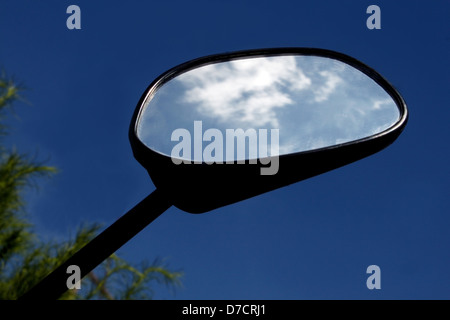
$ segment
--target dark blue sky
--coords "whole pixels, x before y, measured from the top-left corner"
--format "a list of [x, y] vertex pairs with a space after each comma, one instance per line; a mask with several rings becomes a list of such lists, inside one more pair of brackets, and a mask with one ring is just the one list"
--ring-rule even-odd
[[[200, 215], [191, 215], [172, 207], [119, 251], [122, 257], [135, 262], [164, 257], [171, 268], [184, 270], [183, 287], [173, 294], [162, 288], [155, 296], [162, 299], [449, 299], [450, 238], [449, 137], [450, 34], [448, 24], [450, 5], [448, 1], [148, 1], [127, 1], [119, 4], [108, 1], [2, 1], [0, 13], [0, 67], [28, 88], [23, 94], [27, 102], [18, 103], [9, 123], [12, 128], [10, 144], [60, 169], [58, 176], [40, 183], [39, 191], [28, 192], [28, 210], [41, 236], [55, 239], [66, 238], [81, 222], [90, 221], [108, 225], [155, 189], [145, 170], [134, 160], [128, 140], [128, 128], [132, 114], [143, 91], [159, 74], [180, 63], [200, 56], [236, 50], [288, 46], [325, 48], [348, 54], [374, 68], [395, 86], [406, 100], [410, 113], [410, 120], [404, 132], [394, 144], [375, 155], [334, 171], [251, 199]], [[66, 9], [71, 3], [81, 7], [81, 30], [68, 30]], [[381, 30], [368, 30], [366, 8], [375, 3], [381, 8]], [[368, 290], [366, 268], [373, 263], [381, 268], [381, 290]]]

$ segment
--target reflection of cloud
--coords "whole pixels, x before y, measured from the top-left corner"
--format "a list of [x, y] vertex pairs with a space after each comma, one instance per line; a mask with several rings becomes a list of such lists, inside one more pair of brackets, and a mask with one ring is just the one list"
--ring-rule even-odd
[[315, 101], [318, 102], [326, 101], [329, 97], [335, 90], [338, 84], [342, 82], [341, 78], [335, 74], [329, 71], [321, 71], [319, 74], [326, 79], [324, 85], [319, 87], [318, 89], [314, 90], [315, 96]]
[[382, 109], [382, 105], [388, 105], [392, 103], [392, 99], [385, 99], [383, 100], [378, 100], [374, 101], [373, 106], [373, 110], [378, 110]]
[[213, 117], [219, 117], [221, 121], [243, 122], [248, 123], [255, 128], [270, 124], [274, 127], [280, 126], [274, 109], [294, 103], [289, 92], [304, 90], [310, 86], [311, 80], [298, 68], [294, 57], [279, 57], [275, 59], [263, 58], [238, 60], [227, 63], [212, 64], [181, 75], [176, 79], [184, 84], [187, 88], [186, 92], [183, 97], [186, 102], [198, 104], [198, 110]]
[[328, 58], [305, 56], [277, 56], [237, 60], [220, 63], [215, 63], [190, 70], [174, 78], [161, 86], [149, 102], [139, 121], [139, 138], [152, 148], [166, 154], [171, 154], [172, 142], [164, 138], [177, 128], [192, 128], [193, 121], [202, 120], [205, 128], [236, 129], [261, 129], [270, 127], [280, 129], [280, 141], [277, 147], [281, 155], [330, 146], [363, 138], [386, 130], [398, 120], [399, 110], [390, 95], [372, 79], [360, 71], [344, 63]]

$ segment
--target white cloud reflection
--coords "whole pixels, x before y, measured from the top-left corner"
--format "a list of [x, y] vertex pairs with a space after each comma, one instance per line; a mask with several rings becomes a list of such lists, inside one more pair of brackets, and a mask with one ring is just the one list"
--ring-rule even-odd
[[247, 59], [234, 61], [227, 63], [209, 65], [193, 72], [189, 72], [181, 75], [177, 78], [186, 88], [183, 98], [185, 102], [197, 105], [200, 112], [216, 117], [227, 122], [244, 122], [256, 127], [260, 127], [269, 124], [273, 127], [279, 127], [276, 109], [295, 103], [290, 93], [307, 89], [311, 84], [311, 80], [298, 68], [294, 57], [288, 56], [275, 59]]
[[333, 72], [326, 70], [327, 71], [323, 71], [319, 72], [319, 75], [323, 77], [325, 79], [323, 85], [319, 86], [317, 86], [314, 90], [315, 95], [314, 99], [316, 102], [320, 102], [328, 100], [329, 96], [335, 91], [337, 86], [343, 81], [338, 75]]
[[398, 120], [399, 111], [394, 101], [376, 82], [358, 70], [342, 62], [327, 58], [310, 56], [277, 56], [243, 59], [206, 65], [183, 73], [164, 84], [147, 103], [138, 125], [138, 137], [148, 146], [162, 153], [170, 154], [173, 144], [170, 140], [171, 133], [179, 127], [192, 131], [194, 121], [202, 121], [204, 129], [215, 128], [223, 131], [227, 129], [279, 129], [279, 153], [284, 154], [321, 148], [359, 139], [378, 133], [388, 128]]

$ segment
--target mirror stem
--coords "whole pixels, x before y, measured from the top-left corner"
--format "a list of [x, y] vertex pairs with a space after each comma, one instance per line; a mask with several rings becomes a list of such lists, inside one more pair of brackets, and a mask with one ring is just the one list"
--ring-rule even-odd
[[157, 189], [148, 196], [87, 244], [47, 276], [29, 291], [19, 298], [22, 300], [35, 300], [58, 299], [64, 292], [68, 290], [67, 281], [71, 274], [67, 273], [67, 268], [72, 265], [77, 265], [80, 269], [82, 278], [90, 272], [149, 224], [164, 212], [171, 207], [171, 203], [161, 191]]

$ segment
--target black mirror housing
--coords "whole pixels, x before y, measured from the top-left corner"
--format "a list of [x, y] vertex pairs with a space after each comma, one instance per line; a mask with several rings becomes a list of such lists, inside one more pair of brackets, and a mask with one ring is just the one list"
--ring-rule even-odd
[[[408, 117], [406, 105], [403, 99], [394, 87], [374, 70], [357, 60], [346, 55], [329, 50], [309, 48], [277, 48], [273, 49], [250, 50], [213, 55], [189, 61], [169, 70], [156, 79], [146, 90], [139, 101], [131, 122], [129, 133], [129, 137], [135, 158], [148, 172], [157, 189], [161, 190], [172, 199], [173, 205], [184, 211], [192, 213], [202, 213], [258, 195], [332, 170], [356, 161], [380, 151], [395, 141], [405, 127]], [[388, 93], [395, 102], [399, 110], [399, 120], [387, 129], [374, 135], [353, 141], [314, 150], [281, 155], [254, 164], [250, 162], [230, 164], [205, 163], [197, 164], [174, 164], [171, 157], [155, 151], [148, 147], [137, 137], [137, 122], [142, 110], [143, 104], [147, 98], [165, 83], [182, 73], [209, 64], [239, 59], [280, 55], [305, 55], [325, 57], [343, 62], [359, 70], [371, 78]], [[261, 175], [261, 169], [268, 166], [260, 163], [272, 163], [278, 161], [279, 171], [273, 175]]]

